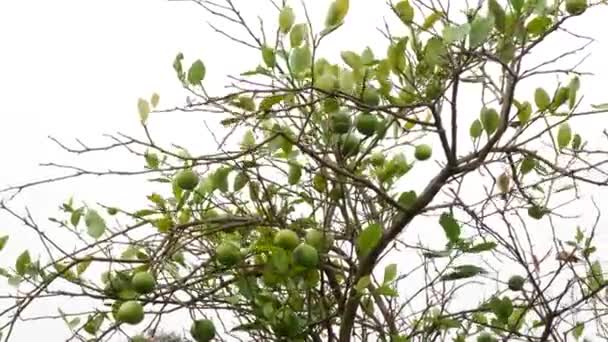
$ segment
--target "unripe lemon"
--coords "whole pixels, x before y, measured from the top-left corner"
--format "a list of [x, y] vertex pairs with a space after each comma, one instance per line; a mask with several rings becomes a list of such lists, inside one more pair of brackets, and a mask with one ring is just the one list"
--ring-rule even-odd
[[181, 171], [177, 174], [176, 178], [176, 182], [179, 187], [184, 190], [193, 190], [197, 185], [199, 181], [199, 178], [197, 174], [193, 171], [189, 169]]
[[356, 119], [356, 127], [358, 132], [365, 136], [370, 136], [376, 133], [378, 121], [374, 115], [367, 113], [361, 113]]
[[431, 146], [425, 144], [421, 144], [421, 145], [416, 146], [415, 153], [415, 158], [418, 160], [422, 161], [426, 160], [430, 158], [432, 154], [432, 150]]
[[298, 235], [294, 231], [287, 229], [283, 229], [276, 234], [274, 238], [274, 244], [284, 249], [289, 250], [296, 248], [300, 242]]
[[148, 272], [137, 272], [133, 277], [131, 282], [134, 290], [141, 294], [145, 294], [149, 293], [153, 291], [156, 285], [156, 281], [154, 277]]
[[338, 134], [342, 134], [347, 133], [350, 129], [351, 125], [352, 125], [350, 117], [347, 113], [343, 112], [335, 112], [330, 117], [330, 127], [333, 132]]
[[318, 264], [319, 258], [318, 253], [316, 249], [307, 243], [303, 243], [294, 249], [293, 254], [293, 260], [295, 264], [308, 268], [315, 268]]
[[214, 338], [216, 333], [214, 323], [210, 320], [204, 319], [194, 321], [191, 327], [190, 331], [193, 338], [198, 342], [207, 342]]
[[232, 266], [238, 263], [241, 258], [241, 254], [239, 248], [232, 243], [228, 242], [224, 242], [219, 245], [216, 249], [216, 256], [218, 261], [222, 264], [226, 266]]
[[127, 323], [133, 325], [137, 324], [143, 321], [144, 316], [143, 307], [138, 301], [127, 301], [120, 305], [116, 315], [116, 319], [120, 322]]
[[508, 281], [508, 288], [512, 291], [521, 291], [523, 288], [525, 281], [524, 277], [517, 275], [513, 275]]

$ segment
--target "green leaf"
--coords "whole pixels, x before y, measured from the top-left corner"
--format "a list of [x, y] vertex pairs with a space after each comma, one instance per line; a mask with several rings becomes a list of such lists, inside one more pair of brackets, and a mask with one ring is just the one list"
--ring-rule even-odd
[[573, 335], [578, 341], [583, 334], [585, 326], [584, 322], [578, 322], [575, 326], [572, 333], [573, 333]]
[[398, 73], [402, 72], [405, 68], [406, 64], [405, 52], [406, 48], [407, 38], [402, 38], [395, 43], [388, 46], [387, 52], [387, 61], [394, 73]]
[[302, 175], [302, 167], [298, 164], [294, 162], [295, 163], [290, 163], [289, 167], [288, 176], [288, 181], [290, 185], [293, 185], [298, 184]]
[[383, 232], [382, 227], [378, 224], [371, 224], [362, 231], [357, 238], [356, 244], [361, 256], [367, 255], [380, 241], [382, 237]]
[[462, 265], [455, 267], [455, 271], [444, 275], [440, 278], [443, 281], [451, 281], [455, 280], [464, 279], [476, 276], [487, 272], [484, 269], [474, 265]]
[[397, 273], [397, 264], [392, 263], [386, 266], [384, 271], [384, 275], [383, 284], [387, 284], [391, 282], [396, 279]]
[[471, 125], [470, 128], [469, 132], [471, 137], [474, 139], [475, 139], [479, 138], [482, 134], [483, 130], [482, 125], [479, 119], [475, 119]]
[[463, 40], [469, 32], [471, 28], [470, 24], [457, 25], [459, 26], [450, 25], [445, 27], [442, 33], [443, 39], [446, 44], [450, 44], [450, 43]]
[[152, 106], [152, 107], [156, 107], [158, 105], [160, 98], [158, 94], [157, 93], [153, 93], [151, 96], [150, 102]]
[[500, 119], [498, 112], [492, 108], [487, 108], [483, 107], [480, 116], [480, 120], [487, 134], [490, 135], [494, 133], [498, 127]]
[[141, 122], [145, 124], [148, 118], [150, 111], [150, 107], [148, 101], [144, 99], [140, 98], [139, 97], [137, 107], [138, 105], [138, 110]]
[[403, 23], [407, 25], [411, 24], [413, 22], [414, 14], [414, 10], [408, 0], [403, 0], [396, 4], [394, 8], [398, 16]]
[[501, 299], [495, 297], [489, 302], [489, 307], [492, 311], [497, 317], [500, 322], [507, 324], [510, 316], [513, 312], [513, 306], [510, 298], [505, 296]]
[[248, 150], [254, 148], [256, 144], [255, 138], [254, 134], [252, 130], [247, 130], [245, 133], [241, 142], [241, 148], [244, 150]]
[[86, 271], [90, 265], [92, 261], [92, 259], [90, 258], [85, 258], [84, 260], [77, 264], [77, 274], [80, 275]]
[[88, 209], [85, 218], [85, 223], [87, 227], [87, 231], [90, 236], [97, 239], [103, 235], [106, 229], [106, 224], [103, 218], [93, 209]]
[[582, 142], [582, 139], [580, 135], [579, 134], [575, 134], [572, 140], [572, 149], [576, 151], [577, 149], [578, 151], [581, 146]]
[[366, 47], [363, 51], [361, 55], [361, 62], [365, 65], [372, 65], [374, 62], [375, 61], [374, 54], [370, 47]]
[[446, 52], [446, 48], [443, 42], [440, 38], [434, 37], [428, 40], [425, 48], [425, 52], [424, 59], [430, 66], [434, 66], [441, 63], [444, 56]]
[[188, 72], [187, 78], [188, 82], [192, 85], [201, 85], [206, 73], [206, 69], [202, 61], [199, 59], [194, 62], [191, 66]]
[[148, 168], [153, 169], [158, 169], [160, 162], [157, 154], [148, 150], [149, 151], [146, 151], [144, 155]]
[[524, 4], [524, 0], [509, 0], [510, 3], [512, 7], [516, 13], [521, 13]]
[[272, 68], [276, 65], [276, 58], [274, 49], [268, 46], [263, 46], [261, 50], [262, 56], [262, 58], [264, 62], [267, 67]]
[[272, 260], [272, 264], [276, 270], [280, 273], [287, 273], [289, 269], [289, 257], [286, 251], [281, 248], [275, 248], [277, 249], [273, 250], [272, 257], [271, 262]]
[[536, 161], [533, 157], [529, 156], [527, 156], [521, 163], [520, 168], [520, 172], [524, 175], [528, 173], [534, 169], [536, 165]]
[[342, 52], [341, 53], [341, 57], [344, 62], [351, 68], [356, 71], [362, 68], [363, 66], [363, 62], [362, 64], [361, 58], [358, 54], [352, 51], [344, 51]]
[[311, 52], [309, 46], [305, 45], [305, 46], [293, 49], [290, 58], [290, 64], [293, 72], [296, 74], [302, 73], [311, 68], [312, 61], [312, 57]]
[[600, 288], [604, 283], [604, 279], [602, 269], [602, 267], [598, 259], [592, 263], [590, 268], [587, 273], [590, 291], [594, 291]]
[[330, 28], [338, 25], [342, 23], [348, 12], [349, 8], [349, 0], [336, 0], [331, 3], [326, 16], [325, 23], [326, 28]]
[[388, 285], [384, 285], [379, 287], [378, 287], [375, 292], [379, 295], [381, 295], [389, 297], [397, 297], [398, 295], [397, 291], [392, 287]]
[[481, 17], [477, 17], [472, 21], [469, 36], [469, 44], [470, 48], [475, 48], [486, 41], [490, 34], [492, 30], [493, 25], [493, 21], [491, 17], [485, 18]]
[[293, 9], [289, 6], [285, 6], [281, 11], [279, 15], [279, 30], [284, 34], [288, 32], [289, 32], [295, 21], [295, 15]]
[[215, 171], [211, 177], [211, 182], [212, 184], [214, 189], [218, 189], [223, 193], [227, 192], [228, 190], [228, 176], [232, 169], [229, 167], [220, 167]]
[[547, 31], [551, 25], [552, 22], [550, 18], [545, 16], [538, 16], [533, 19], [527, 24], [526, 29], [526, 30], [530, 35], [537, 36], [541, 35]]
[[518, 109], [517, 115], [519, 120], [522, 125], [528, 122], [531, 116], [532, 112], [532, 108], [531, 104], [527, 101], [523, 102]]
[[2, 251], [4, 247], [5, 247], [7, 242], [9, 238], [9, 236], [7, 235], [0, 237], [0, 251]]
[[290, 33], [290, 44], [292, 48], [294, 48], [299, 47], [302, 43], [307, 37], [308, 33], [308, 28], [307, 24], [303, 23], [299, 23], [301, 24], [296, 24], [292, 29]]
[[473, 253], [479, 253], [483, 252], [490, 251], [496, 248], [497, 244], [495, 242], [489, 241], [490, 242], [485, 242], [477, 244], [468, 249], [467, 251]]
[[504, 9], [500, 5], [496, 0], [488, 0], [488, 4], [489, 10], [492, 15], [494, 18], [494, 24], [498, 31], [503, 32], [505, 31], [505, 26], [506, 18]]
[[459, 225], [450, 213], [443, 213], [440, 217], [439, 223], [444, 230], [445, 234], [449, 241], [454, 243], [458, 241], [460, 236], [461, 230]]
[[580, 82], [579, 78], [576, 76], [570, 80], [568, 87], [569, 91], [568, 104], [569, 109], [574, 109], [572, 108], [576, 105], [577, 95], [577, 91], [579, 90], [580, 86]]
[[259, 106], [259, 110], [265, 111], [269, 110], [275, 105], [279, 103], [285, 99], [285, 95], [274, 95], [266, 97], [260, 102]]
[[560, 150], [569, 145], [571, 141], [572, 137], [572, 132], [570, 127], [568, 123], [566, 122], [560, 125], [558, 129], [557, 135], [557, 139], [558, 147]]
[[246, 186], [249, 181], [249, 178], [245, 172], [244, 171], [239, 173], [235, 177], [233, 186], [235, 192], [239, 191]]
[[402, 193], [399, 198], [398, 201], [400, 204], [407, 208], [412, 206], [415, 202], [417, 198], [417, 195], [415, 191], [408, 191]]
[[21, 276], [24, 276], [28, 269], [31, 264], [31, 260], [30, 255], [28, 250], [26, 250], [20, 254], [17, 258], [16, 260], [15, 267], [17, 274]]
[[96, 313], [98, 314], [88, 316], [88, 319], [83, 328], [86, 332], [92, 335], [95, 335], [101, 326], [105, 318], [105, 315], [100, 313]]
[[371, 279], [369, 275], [360, 278], [355, 287], [355, 288], [358, 292], [362, 292], [370, 285], [371, 281]]
[[425, 20], [422, 25], [422, 30], [427, 30], [434, 26], [434, 25], [442, 16], [441, 12], [436, 11], [432, 12], [429, 16], [425, 18]]

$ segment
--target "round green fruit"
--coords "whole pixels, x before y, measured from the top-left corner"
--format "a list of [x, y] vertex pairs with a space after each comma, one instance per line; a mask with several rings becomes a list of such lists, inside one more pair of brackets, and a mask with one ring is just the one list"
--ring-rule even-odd
[[222, 265], [227, 266], [233, 266], [237, 264], [241, 259], [241, 254], [239, 248], [234, 244], [230, 242], [224, 242], [219, 245], [216, 249], [216, 255], [217, 259]]
[[430, 158], [432, 154], [432, 150], [431, 146], [424, 144], [422, 144], [415, 147], [415, 158], [418, 160], [422, 161], [427, 160]]
[[566, 10], [569, 14], [574, 15], [579, 15], [585, 12], [588, 6], [587, 1], [588, 0], [566, 0]]
[[528, 216], [537, 220], [539, 220], [543, 218], [546, 213], [546, 209], [542, 207], [534, 205], [527, 210]]
[[306, 243], [318, 250], [324, 250], [330, 247], [333, 243], [333, 236], [330, 234], [332, 233], [324, 232], [314, 229], [308, 229], [306, 232], [305, 239]]
[[283, 229], [276, 234], [274, 238], [274, 244], [286, 250], [291, 250], [295, 248], [300, 242], [298, 235], [294, 231], [287, 229]]
[[204, 319], [194, 321], [191, 327], [190, 332], [195, 341], [200, 342], [207, 342], [215, 337], [216, 332], [214, 324], [211, 320]]
[[370, 159], [371, 164], [377, 167], [381, 166], [385, 163], [385, 159], [386, 159], [384, 154], [380, 152], [374, 152], [370, 157], [369, 161]]
[[367, 86], [363, 92], [362, 96], [363, 102], [369, 106], [374, 107], [379, 105], [380, 101], [380, 97], [378, 92], [377, 89], [371, 86]]
[[330, 127], [333, 132], [339, 134], [343, 134], [347, 133], [350, 129], [351, 125], [352, 125], [350, 117], [347, 113], [343, 112], [335, 112], [330, 117]]
[[153, 291], [156, 285], [156, 281], [154, 277], [148, 272], [137, 272], [133, 277], [131, 281], [134, 290], [141, 294], [145, 294], [149, 293]]
[[177, 174], [176, 179], [176, 183], [181, 189], [189, 191], [195, 189], [199, 181], [199, 176], [192, 170], [188, 169], [182, 171]]
[[340, 108], [340, 103], [338, 99], [333, 97], [328, 97], [330, 98], [325, 99], [322, 104], [323, 110], [327, 113], [332, 113], [337, 112]]
[[356, 127], [358, 132], [365, 136], [370, 136], [376, 133], [377, 129], [378, 120], [374, 115], [367, 113], [361, 113], [356, 119]]
[[315, 80], [315, 85], [317, 88], [326, 92], [332, 92], [336, 89], [338, 85], [338, 81], [336, 77], [331, 73], [325, 73]]
[[359, 152], [359, 147], [360, 141], [354, 134], [350, 133], [348, 134], [344, 134], [339, 137], [339, 142], [340, 150], [341, 154], [345, 157], [349, 157], [355, 155]]
[[508, 279], [508, 288], [512, 291], [521, 291], [523, 288], [525, 282], [525, 278], [522, 278], [524, 277], [517, 275], [515, 275]]
[[318, 251], [312, 246], [306, 243], [303, 243], [294, 249], [293, 254], [293, 258], [294, 264], [308, 268], [313, 268], [317, 266], [319, 261]]
[[490, 333], [484, 332], [485, 333], [481, 333], [477, 338], [477, 342], [496, 342], [496, 340]]
[[143, 307], [138, 301], [127, 301], [120, 305], [116, 315], [116, 319], [120, 322], [122, 322], [134, 325], [139, 323], [143, 320], [144, 316]]

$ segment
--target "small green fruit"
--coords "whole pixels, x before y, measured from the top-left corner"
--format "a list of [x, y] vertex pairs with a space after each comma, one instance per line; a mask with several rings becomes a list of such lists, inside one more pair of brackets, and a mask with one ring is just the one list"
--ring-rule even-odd
[[113, 207], [111, 207], [107, 209], [108, 214], [111, 215], [116, 215], [118, 213], [118, 209]]
[[300, 242], [298, 235], [294, 231], [287, 229], [283, 229], [276, 234], [274, 238], [274, 244], [286, 250], [291, 250], [295, 248]]
[[120, 322], [122, 322], [133, 325], [137, 324], [143, 321], [144, 316], [143, 307], [138, 301], [128, 301], [121, 304], [117, 312], [116, 319]]
[[566, 0], [566, 10], [569, 14], [574, 15], [579, 15], [585, 12], [588, 6], [587, 1], [588, 0]]
[[374, 107], [378, 106], [380, 102], [380, 97], [378, 92], [377, 89], [369, 85], [368, 85], [363, 92], [362, 96], [363, 102], [369, 106]]
[[215, 337], [216, 333], [214, 323], [210, 320], [204, 319], [194, 321], [191, 327], [190, 332], [195, 341], [200, 342], [207, 342], [211, 340]]
[[332, 233], [324, 232], [314, 229], [310, 229], [306, 231], [305, 239], [306, 243], [318, 250], [324, 250], [330, 247], [333, 243], [333, 236], [330, 234]]
[[484, 332], [485, 333], [481, 333], [477, 338], [477, 342], [496, 342], [496, 340], [490, 333]]
[[347, 133], [350, 129], [351, 125], [352, 125], [350, 117], [347, 113], [343, 112], [333, 113], [330, 117], [330, 124], [331, 130], [335, 133], [339, 134], [343, 134]]
[[383, 153], [379, 152], [375, 152], [370, 156], [370, 160], [371, 164], [377, 167], [382, 166], [385, 162], [385, 156]]
[[547, 209], [539, 206], [534, 206], [530, 207], [527, 212], [530, 217], [535, 219], [538, 220], [542, 219], [542, 218], [546, 213]]
[[431, 146], [424, 144], [422, 144], [415, 147], [415, 158], [420, 161], [422, 161], [426, 160], [430, 158], [432, 154], [432, 150]]
[[134, 290], [141, 294], [145, 294], [149, 293], [153, 291], [156, 285], [156, 281], [154, 277], [148, 272], [137, 272], [133, 277], [131, 282]]
[[328, 72], [322, 75], [318, 78], [315, 81], [315, 87], [326, 92], [332, 92], [336, 89], [338, 85], [338, 81], [336, 77], [333, 73]]
[[340, 108], [340, 103], [338, 99], [333, 97], [332, 97], [325, 99], [322, 104], [323, 110], [327, 113], [332, 113], [337, 112]]
[[345, 134], [339, 137], [339, 143], [341, 154], [345, 157], [349, 157], [355, 155], [359, 152], [359, 147], [360, 141], [354, 134], [350, 133], [351, 134]]
[[512, 291], [521, 291], [523, 288], [525, 281], [524, 277], [517, 275], [515, 275], [508, 279], [508, 288]]
[[370, 136], [376, 133], [378, 121], [374, 115], [367, 113], [361, 113], [356, 119], [356, 127], [359, 133], [365, 136]]
[[318, 253], [316, 249], [307, 243], [303, 243], [294, 249], [293, 254], [293, 258], [294, 264], [302, 266], [306, 268], [313, 268], [317, 266], [319, 261]]
[[184, 190], [193, 190], [197, 185], [199, 181], [199, 178], [197, 174], [193, 171], [189, 169], [181, 171], [177, 174], [176, 178], [176, 182], [179, 187]]
[[219, 245], [216, 249], [216, 254], [217, 260], [223, 265], [228, 266], [233, 266], [237, 264], [241, 259], [241, 254], [239, 249], [234, 243], [228, 242], [224, 242]]

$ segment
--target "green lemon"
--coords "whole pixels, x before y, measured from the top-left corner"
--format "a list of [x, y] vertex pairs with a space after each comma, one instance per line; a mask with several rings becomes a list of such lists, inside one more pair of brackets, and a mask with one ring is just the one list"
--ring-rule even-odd
[[216, 256], [218, 261], [223, 265], [228, 266], [232, 266], [238, 263], [241, 259], [241, 254], [239, 248], [234, 244], [230, 242], [224, 242], [219, 245], [216, 249]]
[[116, 319], [120, 322], [127, 323], [133, 325], [137, 324], [143, 321], [144, 316], [143, 307], [138, 301], [128, 301], [121, 304], [117, 312]]
[[193, 170], [189, 169], [181, 171], [177, 174], [176, 179], [176, 183], [181, 189], [186, 190], [193, 190], [197, 185], [199, 181], [199, 177], [198, 176]]
[[358, 132], [365, 136], [370, 136], [376, 133], [377, 129], [378, 120], [374, 115], [367, 113], [363, 113], [356, 117], [355, 124]]
[[298, 235], [294, 231], [287, 229], [283, 229], [276, 234], [274, 238], [274, 244], [284, 249], [289, 250], [296, 248], [300, 242]]
[[131, 281], [132, 286], [134, 290], [141, 294], [145, 294], [149, 293], [153, 291], [156, 285], [156, 281], [154, 277], [148, 272], [137, 272], [133, 277]]
[[350, 129], [351, 125], [352, 125], [350, 117], [347, 113], [343, 112], [335, 112], [330, 117], [330, 127], [333, 132], [339, 134], [343, 134], [347, 133]]
[[523, 288], [525, 281], [524, 277], [517, 275], [513, 275], [508, 281], [508, 288], [512, 291], [521, 291]]
[[190, 331], [193, 338], [198, 342], [207, 342], [214, 338], [216, 334], [214, 323], [210, 320], [206, 319], [202, 319], [194, 321], [191, 327]]
[[312, 246], [306, 243], [303, 243], [294, 249], [293, 254], [293, 258], [294, 264], [302, 266], [306, 268], [313, 268], [317, 266], [319, 261], [318, 251]]
[[415, 158], [418, 160], [422, 161], [427, 160], [430, 158], [432, 154], [432, 150], [431, 146], [424, 144], [422, 144], [415, 147]]

